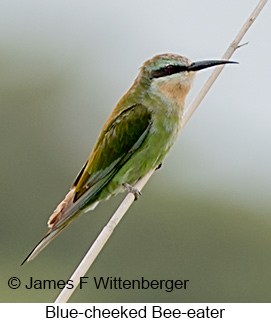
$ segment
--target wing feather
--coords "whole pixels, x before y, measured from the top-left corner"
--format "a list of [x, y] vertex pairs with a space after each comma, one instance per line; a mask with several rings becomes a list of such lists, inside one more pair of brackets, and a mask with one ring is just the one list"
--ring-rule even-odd
[[137, 104], [123, 111], [103, 129], [91, 154], [88, 160], [76, 178], [70, 191], [67, 195], [68, 199], [62, 202], [63, 207], [60, 213], [56, 212], [49, 221], [49, 226], [51, 222], [51, 229], [56, 229], [68, 223], [79, 211], [97, 201], [100, 192], [110, 181], [133, 154], [143, 143], [151, 127], [151, 115], [147, 108], [142, 105]]
[[125, 110], [116, 117], [102, 132], [90, 156], [86, 166], [79, 179], [76, 180], [75, 193], [74, 202], [87, 191], [92, 188], [95, 184], [100, 183], [100, 189], [114, 176], [121, 167], [141, 145], [145, 138], [149, 130], [151, 123], [151, 115], [145, 106], [137, 104]]

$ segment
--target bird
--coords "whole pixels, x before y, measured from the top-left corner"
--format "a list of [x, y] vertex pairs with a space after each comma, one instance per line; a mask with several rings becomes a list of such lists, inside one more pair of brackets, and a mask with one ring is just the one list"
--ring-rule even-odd
[[210, 60], [194, 62], [182, 55], [165, 53], [154, 56], [143, 64], [133, 84], [117, 104], [102, 129], [88, 159], [72, 184], [69, 191], [53, 212], [48, 221], [49, 230], [46, 234], [25, 259], [22, 264], [33, 259], [75, 218], [81, 214], [95, 208], [99, 202], [126, 190], [134, 194], [136, 200], [141, 193], [133, 187], [136, 182], [151, 170], [159, 168], [177, 138], [184, 109], [186, 97], [193, 83], [195, 72], [214, 66], [236, 62], [224, 60]]

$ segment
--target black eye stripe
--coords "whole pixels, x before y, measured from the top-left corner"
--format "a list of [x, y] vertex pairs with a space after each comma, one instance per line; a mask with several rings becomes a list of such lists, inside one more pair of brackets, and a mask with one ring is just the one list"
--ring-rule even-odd
[[187, 68], [186, 66], [174, 65], [168, 65], [160, 69], [152, 71], [151, 76], [151, 78], [157, 78], [174, 74], [182, 72], [187, 70]]

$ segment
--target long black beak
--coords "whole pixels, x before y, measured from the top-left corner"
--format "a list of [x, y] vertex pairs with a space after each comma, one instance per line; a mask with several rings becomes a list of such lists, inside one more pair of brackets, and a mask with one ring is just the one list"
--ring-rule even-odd
[[234, 61], [218, 60], [209, 60], [205, 61], [194, 62], [189, 66], [187, 68], [188, 71], [196, 71], [211, 67], [213, 66], [225, 64], [237, 64], [239, 63]]

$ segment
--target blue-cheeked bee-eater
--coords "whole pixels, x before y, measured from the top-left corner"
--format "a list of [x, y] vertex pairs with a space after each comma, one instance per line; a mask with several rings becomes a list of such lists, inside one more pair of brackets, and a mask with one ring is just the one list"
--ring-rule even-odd
[[131, 87], [118, 103], [105, 124], [87, 161], [77, 176], [66, 196], [53, 212], [48, 221], [49, 231], [31, 252], [23, 262], [31, 260], [76, 217], [82, 213], [95, 208], [99, 202], [126, 189], [133, 192], [136, 198], [139, 192], [133, 189], [133, 185], [142, 177], [151, 170], [156, 169], [162, 162], [177, 138], [183, 113], [186, 97], [191, 87], [193, 80], [196, 71], [217, 65], [235, 62], [220, 60], [214, 60], [194, 62], [183, 56], [172, 54], [161, 54], [145, 62], [141, 68], [138, 76]]

